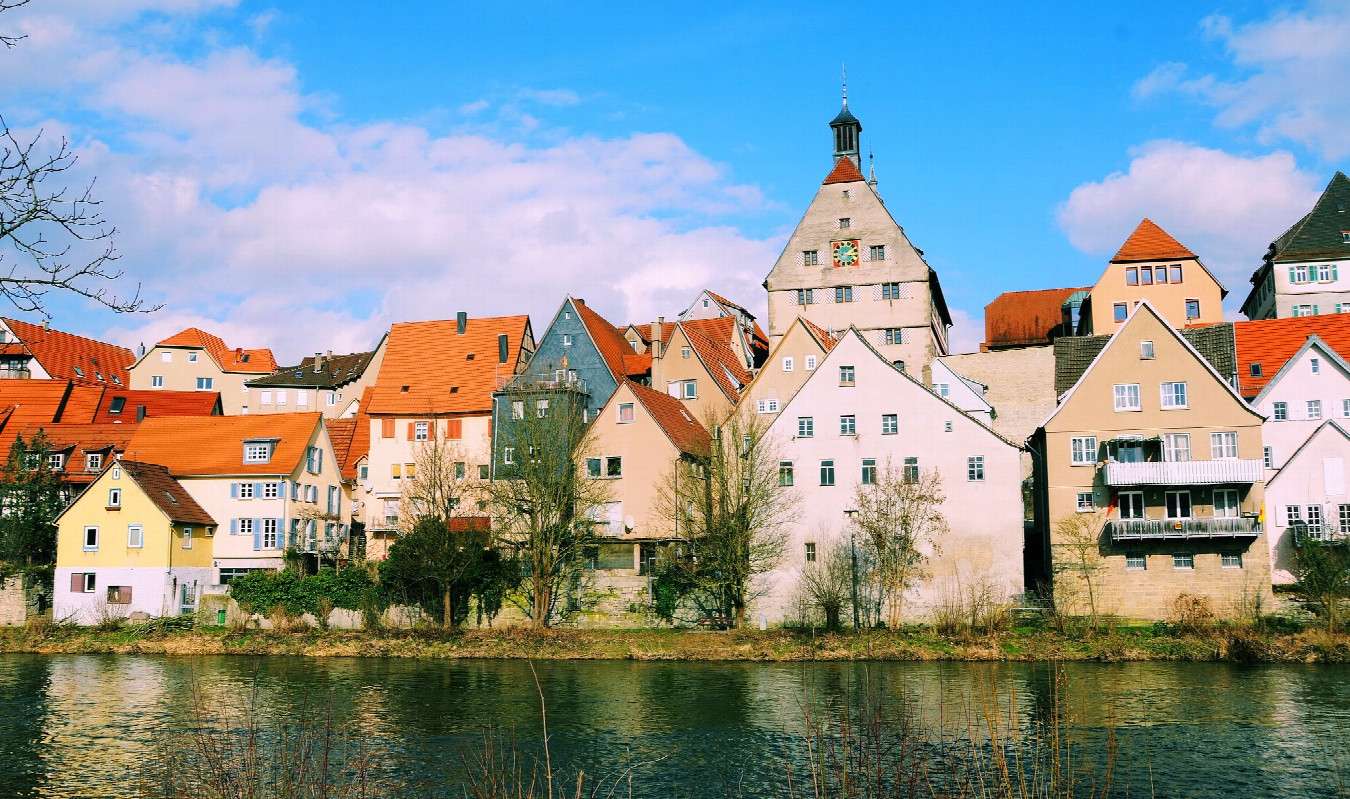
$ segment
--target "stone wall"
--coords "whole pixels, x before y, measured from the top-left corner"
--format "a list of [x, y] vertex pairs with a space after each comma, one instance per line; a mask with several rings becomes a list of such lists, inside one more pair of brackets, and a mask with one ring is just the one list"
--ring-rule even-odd
[[0, 583], [0, 626], [24, 626], [28, 619], [39, 614], [39, 587], [30, 581], [26, 581], [22, 575], [5, 576]]

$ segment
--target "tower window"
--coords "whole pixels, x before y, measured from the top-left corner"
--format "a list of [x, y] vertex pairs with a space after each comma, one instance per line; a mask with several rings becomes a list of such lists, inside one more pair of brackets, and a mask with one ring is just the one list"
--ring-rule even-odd
[[808, 250], [802, 252], [803, 260], [803, 264], [809, 266], [814, 265], [818, 265], [819, 261], [819, 254], [818, 250]]
[[838, 227], [841, 229], [846, 229], [851, 228], [851, 218], [840, 218], [838, 221]]
[[849, 286], [835, 287], [835, 303], [844, 303], [853, 302], [853, 287]]

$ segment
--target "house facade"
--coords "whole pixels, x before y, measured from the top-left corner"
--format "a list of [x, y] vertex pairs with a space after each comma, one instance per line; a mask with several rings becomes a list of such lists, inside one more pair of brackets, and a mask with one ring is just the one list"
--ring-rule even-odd
[[759, 415], [774, 418], [813, 373], [826, 354], [836, 343], [835, 337], [802, 317], [798, 317], [781, 338], [761, 369], [742, 393], [742, 403]]
[[1142, 302], [1123, 323], [1028, 442], [1034, 460], [1036, 529], [1028, 547], [1030, 576], [1045, 585], [1065, 581], [1065, 590], [1074, 584], [1072, 574], [1061, 573], [1073, 556], [1071, 528], [1079, 526], [1078, 538], [1094, 540], [1089, 553], [1100, 568], [1094, 579], [1098, 612], [1134, 618], [1166, 619], [1171, 602], [1181, 593], [1207, 596], [1221, 612], [1251, 593], [1271, 600], [1269, 552], [1261, 517], [1265, 479], [1262, 457], [1261, 415], [1250, 408], [1232, 387], [1147, 300]]
[[950, 528], [941, 541], [921, 542], [927, 576], [906, 593], [905, 617], [916, 620], [929, 618], [944, 598], [982, 584], [1000, 599], [1010, 599], [1023, 589], [1020, 448], [892, 364], [859, 330], [846, 331], [771, 424], [765, 440], [778, 451], [781, 490], [797, 494], [799, 505], [782, 562], [764, 581], [765, 596], [754, 612], [776, 623], [797, 615], [801, 572], [851, 535], [849, 511], [856, 509], [857, 490], [887, 474], [938, 474], [945, 499], [940, 508]]
[[1311, 211], [1297, 222], [1270, 245], [1261, 265], [1251, 276], [1252, 288], [1242, 306], [1242, 313], [1252, 320], [1312, 316], [1350, 311], [1350, 272], [1345, 279], [1339, 278], [1339, 267], [1350, 263], [1350, 192], [1350, 181], [1343, 172], [1337, 172]]
[[1296, 551], [1308, 539], [1344, 543], [1350, 539], [1350, 495], [1346, 488], [1345, 465], [1350, 456], [1350, 432], [1337, 420], [1327, 419], [1293, 452], [1284, 465], [1267, 483], [1265, 518], [1268, 530], [1272, 579], [1275, 585], [1288, 585], [1297, 581]]
[[1259, 394], [1251, 401], [1251, 405], [1267, 419], [1263, 427], [1263, 450], [1268, 479], [1284, 467], [1297, 450], [1329, 419], [1338, 419], [1345, 425], [1350, 418], [1350, 364], [1314, 333], [1265, 385]]
[[737, 346], [742, 334], [733, 317], [687, 320], [664, 326], [655, 323], [652, 327], [652, 343], [649, 350], [650, 364], [650, 385], [678, 399], [701, 421], [725, 415], [740, 401], [741, 393], [754, 376], [746, 362], [751, 353]]
[[109, 619], [127, 619], [133, 612], [157, 618], [195, 612], [201, 592], [216, 580], [212, 560], [212, 542], [217, 529], [216, 522], [162, 466], [132, 461], [110, 462], [89, 488], [57, 517], [57, 557], [54, 588], [54, 617], [90, 626]]
[[322, 561], [343, 555], [350, 523], [349, 487], [345, 485], [321, 413], [310, 413], [182, 418], [149, 418], [139, 426], [127, 447], [128, 457], [161, 464], [220, 525], [212, 544], [212, 562], [220, 582], [226, 583], [255, 569], [282, 569], [287, 548]]
[[248, 413], [281, 413], [302, 410], [318, 410], [328, 419], [352, 416], [365, 389], [374, 385], [383, 362], [389, 334], [385, 334], [373, 351], [334, 356], [331, 351], [303, 359], [297, 366], [280, 368], [272, 374], [247, 381], [249, 397]]
[[889, 360], [916, 370], [948, 352], [948, 332], [952, 322], [936, 274], [884, 205], [873, 180], [866, 179], [860, 169], [859, 134], [863, 128], [846, 104], [831, 125], [834, 136], [833, 166], [766, 279], [770, 349], [777, 345], [799, 315], [826, 330], [836, 332], [855, 327]]
[[[249, 395], [248, 380], [276, 372], [278, 365], [269, 349], [231, 349], [217, 336], [195, 328], [189, 328], [160, 342], [140, 357], [130, 369], [131, 388], [138, 390], [207, 391], [219, 392], [225, 415], [242, 415], [253, 411], [256, 404]], [[311, 407], [298, 405], [291, 410], [299, 412], [315, 410]]]
[[1204, 266], [1196, 255], [1147, 217], [1137, 227], [1118, 251], [1091, 290], [1087, 303], [1090, 309], [1082, 312], [1090, 328], [1079, 332], [1108, 336], [1119, 328], [1139, 304], [1146, 301], [1175, 328], [1223, 322], [1222, 300], [1227, 291]]

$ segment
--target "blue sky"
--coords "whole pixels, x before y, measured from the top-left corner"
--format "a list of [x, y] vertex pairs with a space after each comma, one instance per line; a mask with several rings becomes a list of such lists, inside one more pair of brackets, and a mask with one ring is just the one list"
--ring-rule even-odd
[[838, 110], [842, 63], [888, 207], [939, 273], [958, 322], [953, 341], [968, 350], [982, 338], [982, 307], [1001, 291], [1091, 284], [1140, 217], [1149, 216], [1194, 250], [1228, 286], [1232, 315], [1267, 244], [1305, 211], [1350, 150], [1350, 5], [1237, 3], [878, 4], [830, 5], [424, 3], [346, 4], [236, 0], [35, 0], [0, 21], [29, 38], [1, 56], [0, 108], [12, 126], [70, 136], [118, 234], [122, 267], [163, 310], [148, 316], [118, 317], [70, 300], [55, 304], [56, 326], [135, 346], [195, 324], [221, 334], [231, 346], [271, 346], [284, 361], [320, 349], [366, 348], [395, 320], [528, 312], [541, 331], [565, 293], [581, 296], [616, 323], [676, 314], [704, 285], [762, 310], [760, 283], [831, 164], [828, 122]]

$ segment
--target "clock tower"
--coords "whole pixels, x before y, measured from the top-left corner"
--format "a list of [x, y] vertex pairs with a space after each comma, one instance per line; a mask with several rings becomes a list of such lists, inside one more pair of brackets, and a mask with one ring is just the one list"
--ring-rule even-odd
[[951, 321], [937, 276], [888, 211], [874, 186], [860, 170], [860, 122], [849, 110], [846, 92], [841, 110], [830, 123], [834, 146], [832, 167], [764, 283], [768, 293], [769, 345], [774, 348], [799, 315], [824, 329], [839, 332], [857, 326], [866, 341], [915, 377], [936, 357], [945, 355]]

